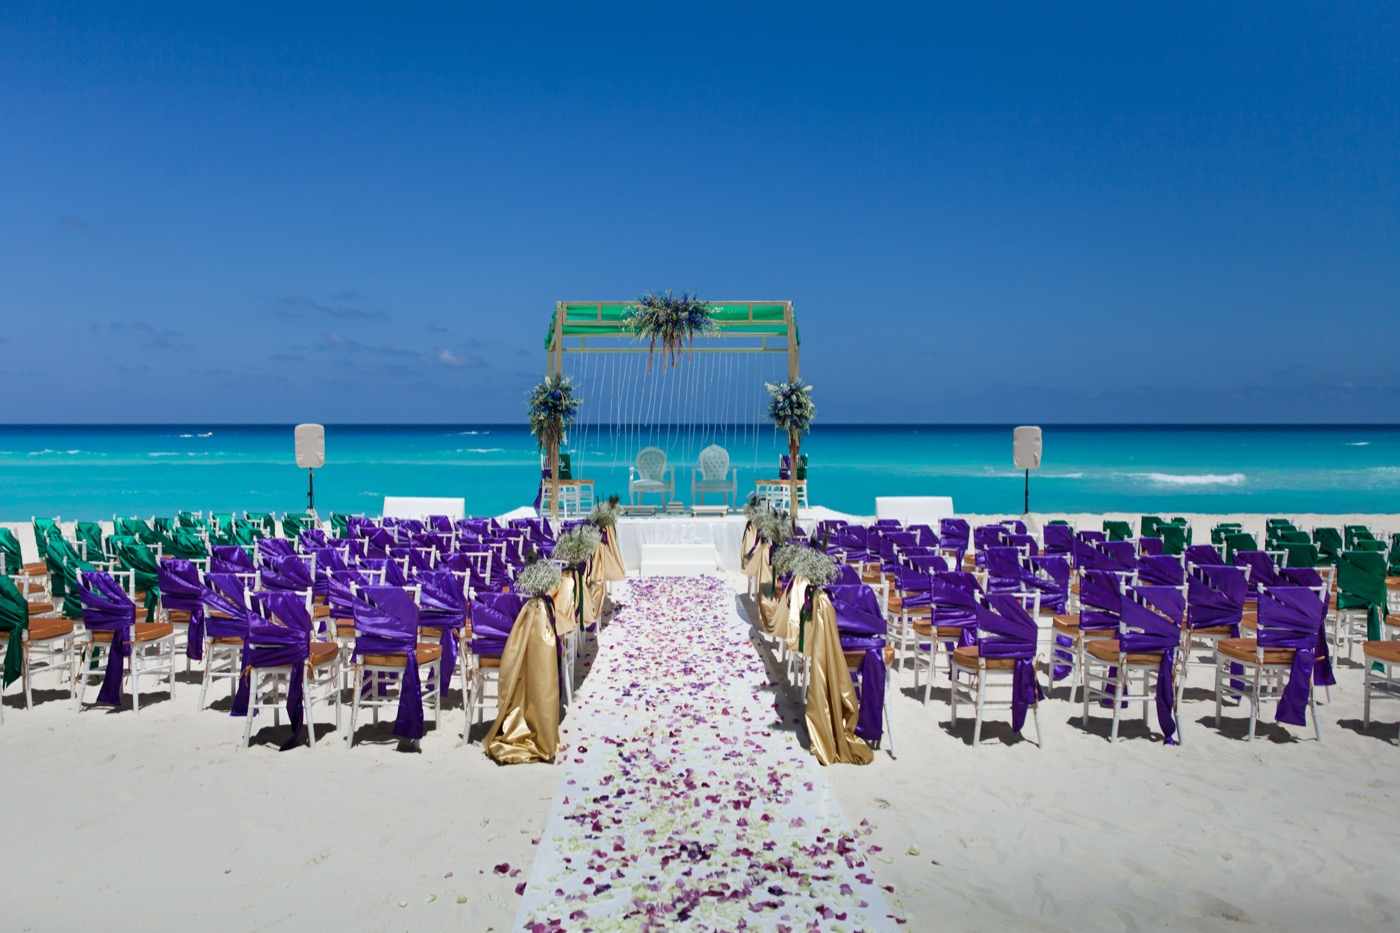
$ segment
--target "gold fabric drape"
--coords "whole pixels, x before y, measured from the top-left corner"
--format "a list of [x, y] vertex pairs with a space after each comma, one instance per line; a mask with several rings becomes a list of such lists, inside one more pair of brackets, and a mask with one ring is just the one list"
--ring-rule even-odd
[[594, 561], [600, 565], [601, 578], [605, 581], [622, 580], [626, 578], [626, 570], [618, 542], [618, 533], [616, 526], [605, 533], [605, 540], [594, 556]]
[[767, 542], [757, 538], [757, 548], [750, 542], [753, 552], [750, 557], [747, 547], [741, 556], [743, 567], [743, 572], [750, 577], [757, 577], [761, 583], [770, 582], [772, 577], [771, 570], [769, 548]]
[[[555, 632], [561, 638], [573, 632], [578, 626], [577, 612], [578, 608], [575, 598], [575, 581], [572, 572], [567, 570], [562, 572], [560, 584], [552, 595], [552, 601], [554, 608]], [[587, 620], [587, 605], [585, 601], [585, 623]]]
[[739, 561], [747, 574], [748, 555], [756, 537], [756, 531], [751, 522], [747, 522], [742, 535], [739, 551]]
[[600, 546], [591, 558], [584, 575], [585, 595], [586, 595], [584, 612], [586, 624], [591, 624], [603, 615], [607, 592], [606, 549]]
[[[515, 621], [501, 658], [498, 715], [485, 740], [486, 755], [499, 764], [516, 764], [537, 761], [553, 762], [558, 749], [560, 700], [558, 659], [555, 634], [551, 626], [544, 598], [535, 597], [528, 600]], [[567, 600], [572, 603], [572, 589]]]
[[855, 732], [859, 710], [856, 694], [840, 643], [834, 608], [828, 595], [820, 589], [813, 598], [812, 618], [806, 624], [804, 652], [809, 668], [809, 682], [806, 698], [806, 721], [812, 753], [822, 765], [837, 763], [868, 764], [873, 760], [872, 750]]

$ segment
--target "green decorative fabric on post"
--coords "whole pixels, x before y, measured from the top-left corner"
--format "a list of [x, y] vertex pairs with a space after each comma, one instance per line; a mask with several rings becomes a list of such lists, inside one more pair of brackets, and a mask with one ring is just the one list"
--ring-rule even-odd
[[1335, 565], [1344, 549], [1342, 535], [1335, 527], [1318, 527], [1313, 529], [1312, 540], [1318, 547], [1323, 565]]
[[1184, 524], [1179, 524], [1173, 522], [1160, 524], [1157, 529], [1163, 542], [1163, 553], [1170, 555], [1182, 555], [1188, 543], [1187, 536], [1188, 527]]
[[1278, 547], [1285, 553], [1284, 566], [1290, 568], [1311, 568], [1319, 566], [1320, 556], [1317, 546], [1309, 542], [1283, 542]]
[[75, 534], [77, 541], [82, 545], [86, 552], [86, 558], [90, 560], [103, 560], [105, 555], [102, 532], [99, 523], [87, 521], [81, 521], [77, 523]]
[[1249, 551], [1258, 550], [1257, 541], [1253, 535], [1245, 532], [1236, 532], [1225, 537], [1224, 544], [1225, 548], [1224, 559], [1228, 563], [1233, 563], [1235, 554], [1240, 551]]
[[157, 563], [154, 556], [145, 544], [126, 536], [112, 538], [114, 551], [123, 569], [134, 572], [135, 589], [145, 592], [145, 607], [152, 615], [159, 598]]
[[53, 519], [41, 518], [34, 518], [33, 527], [35, 542], [38, 554], [41, 560], [47, 560], [49, 538], [59, 532], [57, 524]]
[[208, 551], [202, 539], [193, 529], [181, 527], [176, 529], [167, 548], [168, 556], [191, 560], [208, 558]]
[[0, 556], [3, 560], [5, 574], [16, 574], [20, 572], [23, 566], [21, 546], [15, 534], [9, 528], [0, 528]]
[[[1338, 564], [1338, 585], [1337, 610], [1358, 609], [1367, 609], [1367, 640], [1380, 640], [1382, 619], [1387, 615], [1386, 559], [1384, 555], [1375, 551], [1350, 550], [1342, 552]], [[1375, 664], [1372, 669], [1381, 670], [1381, 665]]]
[[23, 633], [28, 629], [28, 603], [8, 577], [0, 576], [0, 633], [7, 637], [7, 646], [3, 662], [3, 674], [0, 678], [0, 685], [7, 686], [21, 676], [24, 647]]
[[1132, 531], [1130, 523], [1126, 521], [1105, 520], [1102, 527], [1104, 532], [1110, 541], [1129, 540], [1132, 536]]

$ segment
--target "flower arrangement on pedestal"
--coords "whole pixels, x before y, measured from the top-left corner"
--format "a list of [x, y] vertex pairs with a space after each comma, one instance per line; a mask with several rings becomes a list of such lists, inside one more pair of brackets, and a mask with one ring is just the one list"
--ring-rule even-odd
[[694, 338], [713, 331], [716, 325], [707, 303], [698, 297], [684, 293], [675, 296], [668, 290], [664, 295], [650, 294], [642, 296], [637, 303], [637, 307], [629, 312], [627, 322], [639, 339], [650, 340], [648, 367], [659, 343], [664, 356], [668, 357], [671, 366], [675, 366], [678, 353], [693, 342]]
[[531, 433], [536, 438], [540, 448], [548, 454], [551, 473], [551, 512], [557, 515], [558, 502], [559, 446], [578, 413], [582, 400], [574, 395], [572, 383], [568, 378], [556, 374], [548, 377], [532, 389], [528, 398], [527, 411]]
[[777, 383], [764, 383], [770, 397], [768, 414], [775, 427], [787, 433], [789, 444], [789, 462], [790, 506], [795, 524], [798, 501], [798, 480], [799, 450], [801, 436], [809, 431], [815, 418], [816, 410], [812, 397], [813, 387], [799, 380]]

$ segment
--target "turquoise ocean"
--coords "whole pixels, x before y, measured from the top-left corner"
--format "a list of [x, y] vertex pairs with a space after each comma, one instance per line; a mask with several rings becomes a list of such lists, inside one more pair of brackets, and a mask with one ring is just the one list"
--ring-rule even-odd
[[[1044, 512], [1400, 512], [1400, 426], [1059, 426], [1046, 426], [1043, 467], [1031, 480], [1031, 508]], [[294, 511], [305, 507], [306, 475], [293, 464], [291, 425], [0, 426], [0, 521], [19, 521], [38, 515], [91, 519], [197, 510]], [[522, 425], [327, 425], [327, 465], [315, 475], [318, 510], [378, 513], [385, 495], [464, 497], [471, 514], [498, 514], [533, 500], [540, 462], [533, 440]], [[811, 501], [842, 511], [869, 514], [876, 495], [951, 495], [959, 512], [1019, 513], [1023, 478], [1011, 465], [1011, 426], [820, 425], [803, 444], [811, 459]], [[784, 441], [768, 427], [748, 424], [582, 429], [568, 439], [580, 475], [595, 479], [599, 497], [615, 492], [626, 498], [627, 464], [639, 448], [651, 442], [667, 451], [675, 465], [678, 496], [689, 501], [690, 469], [700, 448], [717, 441], [731, 451], [742, 492], [757, 478], [773, 477]]]

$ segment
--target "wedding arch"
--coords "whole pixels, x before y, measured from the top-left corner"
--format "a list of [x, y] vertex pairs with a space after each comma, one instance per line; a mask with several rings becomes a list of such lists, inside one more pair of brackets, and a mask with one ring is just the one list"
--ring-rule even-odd
[[[678, 434], [695, 438], [705, 431], [723, 433], [732, 443], [736, 433], [752, 432], [756, 457], [758, 430], [765, 424], [763, 395], [766, 382], [800, 383], [800, 337], [792, 300], [714, 300], [695, 303], [707, 312], [704, 331], [687, 336], [680, 345], [657, 347], [657, 338], [638, 333], [637, 319], [648, 299], [638, 300], [565, 300], [555, 304], [544, 343], [546, 354], [546, 381], [570, 378], [582, 400], [580, 424], [584, 433], [606, 425], [615, 445], [632, 436], [639, 447], [646, 427], [665, 423], [673, 438]], [[550, 515], [557, 517], [559, 504], [559, 460], [556, 448], [549, 453]], [[791, 469], [790, 503], [798, 502], [796, 470]], [[796, 464], [796, 445], [792, 447], [792, 462]]]

